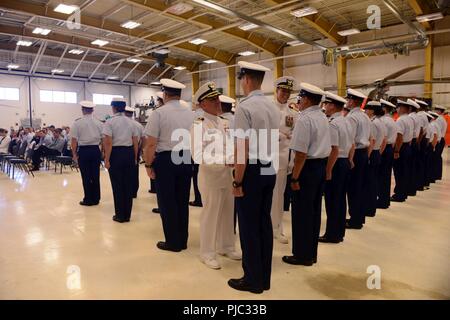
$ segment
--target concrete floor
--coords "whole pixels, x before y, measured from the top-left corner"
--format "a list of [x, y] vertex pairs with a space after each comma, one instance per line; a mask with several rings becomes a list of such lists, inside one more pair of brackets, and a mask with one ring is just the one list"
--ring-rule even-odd
[[[160, 217], [150, 211], [155, 205], [155, 195], [147, 193], [148, 181], [142, 166], [141, 173], [141, 186], [138, 197], [134, 204], [131, 224], [119, 224], [112, 221], [113, 204], [110, 183], [106, 172], [101, 172], [102, 200], [98, 207], [82, 207], [77, 204], [82, 199], [80, 175], [75, 172], [65, 171], [62, 175], [51, 172], [38, 172], [34, 179], [20, 173], [14, 181], [0, 172], [0, 299], [450, 299], [450, 209], [450, 149], [445, 149], [444, 179], [405, 203], [394, 203], [389, 210], [379, 210], [375, 218], [369, 218], [363, 230], [349, 230], [343, 244], [319, 244], [319, 262], [313, 267], [290, 266], [281, 262], [281, 256], [290, 254], [291, 246], [275, 243], [273, 259], [272, 290], [259, 295], [231, 290], [226, 283], [229, 278], [242, 276], [241, 263], [222, 258], [222, 270], [210, 270], [198, 260], [199, 238], [199, 208], [191, 208], [189, 249], [180, 253], [162, 252], [155, 247], [156, 242], [163, 239]], [[381, 271], [381, 289], [368, 290], [366, 283], [368, 277], [367, 268], [372, 265], [379, 266]], [[290, 236], [290, 215], [286, 213], [285, 229]], [[326, 215], [323, 211], [323, 229]]]

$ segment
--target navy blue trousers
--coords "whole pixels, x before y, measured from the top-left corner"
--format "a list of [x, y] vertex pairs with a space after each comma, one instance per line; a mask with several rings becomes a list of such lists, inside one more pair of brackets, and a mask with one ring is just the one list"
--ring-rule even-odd
[[411, 152], [409, 166], [409, 170], [410, 174], [408, 176], [408, 196], [414, 196], [416, 195], [418, 180], [418, 170], [419, 150], [416, 137], [412, 139], [411, 146], [410, 145]]
[[345, 235], [346, 214], [347, 210], [346, 192], [348, 184], [350, 169], [350, 163], [348, 158], [338, 158], [332, 170], [332, 179], [325, 182], [325, 203], [327, 219], [325, 237], [332, 240], [336, 240], [343, 239]]
[[393, 148], [391, 144], [387, 144], [385, 150], [381, 156], [381, 160], [378, 172], [378, 193], [377, 208], [387, 208], [390, 206], [391, 184], [392, 173], [393, 161]]
[[192, 166], [190, 163], [190, 155], [186, 156], [189, 151], [176, 152], [175, 154], [180, 154], [187, 161], [177, 164], [172, 161], [172, 151], [157, 153], [153, 165], [156, 177], [156, 188], [158, 204], [166, 243], [171, 249], [187, 249], [189, 217], [189, 200], [192, 172]]
[[292, 216], [292, 253], [297, 259], [304, 260], [316, 260], [317, 256], [318, 240], [320, 232], [322, 195], [324, 190], [326, 173], [326, 163], [327, 159], [307, 159], [302, 170], [299, 178], [300, 190], [293, 191]]
[[417, 181], [417, 188], [418, 190], [422, 190], [426, 183], [426, 176], [425, 172], [426, 168], [426, 161], [427, 155], [426, 157], [428, 143], [428, 139], [424, 137], [423, 137], [421, 141], [419, 147], [418, 154]]
[[442, 138], [441, 139], [436, 146], [435, 174], [434, 176], [435, 180], [441, 180], [442, 178], [443, 164], [442, 154], [445, 147], [445, 140], [446, 139]]
[[367, 167], [368, 161], [368, 155], [367, 148], [362, 149], [356, 149], [353, 159], [354, 164], [354, 168], [350, 172], [349, 184], [347, 193], [349, 210], [350, 219], [349, 223], [354, 226], [362, 226], [364, 221], [365, 215], [362, 204], [364, 197], [363, 198], [364, 193], [363, 188], [364, 183], [365, 171]]
[[[364, 184], [363, 188], [364, 190], [364, 197], [363, 208], [365, 216], [375, 216], [377, 207], [377, 200], [378, 180], [377, 175], [381, 159], [380, 150], [373, 150], [371, 153], [365, 173]], [[365, 218], [363, 220], [365, 223]]]
[[202, 205], [202, 201], [200, 192], [198, 186], [198, 178], [199, 164], [192, 163], [192, 177], [194, 190], [194, 194], [195, 198], [194, 201], [197, 205], [198, 204]]
[[394, 170], [395, 184], [394, 193], [393, 197], [398, 200], [403, 201], [407, 199], [408, 193], [408, 188], [410, 169], [411, 154], [410, 147], [409, 143], [403, 143], [403, 144], [400, 150], [400, 157], [394, 160], [393, 168]]
[[114, 202], [115, 214], [119, 220], [129, 220], [131, 216], [133, 197], [133, 170], [135, 170], [135, 160], [134, 151], [132, 146], [128, 147], [116, 146], [118, 147], [112, 147], [112, 151], [110, 157], [110, 167], [108, 171], [110, 178], [112, 187]]
[[101, 153], [98, 145], [91, 145], [89, 146], [79, 146], [78, 151], [78, 163], [82, 179], [84, 194], [83, 202], [89, 204], [98, 204], [100, 200], [100, 173]]
[[238, 221], [241, 248], [242, 250], [242, 265], [244, 272], [244, 278], [247, 283], [254, 288], [262, 289], [270, 286], [272, 262], [273, 240], [273, 235], [271, 218], [270, 214], [271, 210], [273, 190], [276, 182], [276, 172], [268, 165], [259, 164], [247, 164], [242, 185], [244, 196], [235, 198], [235, 203], [237, 207]]

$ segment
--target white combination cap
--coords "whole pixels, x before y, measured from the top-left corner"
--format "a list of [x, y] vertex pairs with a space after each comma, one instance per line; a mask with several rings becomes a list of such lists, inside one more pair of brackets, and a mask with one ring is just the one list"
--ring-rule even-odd
[[209, 98], [213, 98], [219, 96], [221, 93], [216, 89], [216, 85], [214, 82], [210, 81], [200, 87], [196, 92], [193, 99], [194, 103], [199, 103], [205, 99]]
[[300, 89], [299, 96], [307, 95], [309, 94], [323, 96], [326, 94], [323, 90], [316, 86], [308, 83], [303, 82], [301, 83], [300, 84]]
[[382, 99], [380, 99], [380, 103], [385, 106], [387, 106], [395, 109], [397, 107], [394, 104], [386, 100]]
[[347, 94], [346, 98], [348, 99], [350, 98], [354, 98], [362, 100], [366, 99], [368, 97], [360, 91], [350, 88], [347, 89]]
[[338, 95], [335, 94], [327, 91], [325, 93], [325, 101], [332, 102], [336, 102], [340, 104], [345, 104], [347, 101], [343, 98]]
[[221, 103], [233, 104], [235, 103], [235, 99], [232, 98], [228, 96], [222, 95], [221, 96], [220, 94], [219, 99]]
[[238, 79], [240, 79], [246, 74], [263, 74], [268, 71], [270, 71], [270, 69], [264, 66], [257, 64], [244, 61], [239, 61], [238, 64], [241, 69], [238, 75]]
[[96, 106], [92, 101], [83, 100], [85, 101], [82, 101], [79, 103], [82, 107], [92, 109]]
[[289, 90], [293, 90], [295, 85], [295, 80], [293, 77], [289, 76], [285, 76], [278, 78], [275, 82], [275, 86], [278, 88], [283, 88]]
[[125, 109], [126, 112], [133, 112], [134, 114], [135, 108], [134, 107], [126, 106]]

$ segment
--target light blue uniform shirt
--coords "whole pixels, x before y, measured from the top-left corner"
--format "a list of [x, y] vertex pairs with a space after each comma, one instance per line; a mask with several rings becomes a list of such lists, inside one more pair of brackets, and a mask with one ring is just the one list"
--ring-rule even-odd
[[414, 125], [413, 120], [409, 115], [405, 114], [399, 117], [396, 122], [397, 128], [397, 133], [399, 133], [403, 135], [403, 143], [408, 143], [412, 141], [413, 135]]
[[386, 137], [387, 128], [386, 127], [379, 117], [375, 117], [372, 119], [371, 130], [371, 135], [372, 137], [375, 141], [374, 145], [373, 150], [380, 150], [383, 141]]
[[133, 137], [138, 137], [139, 134], [136, 128], [131, 119], [125, 116], [124, 112], [120, 112], [115, 114], [104, 123], [102, 134], [112, 137], [112, 147], [121, 146], [126, 146], [128, 147], [133, 145]]
[[338, 146], [339, 150], [338, 158], [348, 158], [350, 149], [351, 149], [353, 142], [350, 137], [349, 129], [346, 118], [344, 118], [341, 112], [337, 112], [330, 116], [329, 120], [330, 132], [330, 138], [331, 146]]
[[392, 145], [395, 143], [397, 135], [397, 127], [395, 122], [392, 118], [392, 117], [386, 114], [379, 119], [385, 124], [386, 130], [387, 144], [391, 144]]
[[358, 107], [351, 109], [347, 116], [348, 121], [350, 129], [350, 136], [355, 144], [355, 149], [360, 149], [367, 148], [370, 143], [369, 141], [371, 129], [371, 122], [368, 116]]
[[418, 138], [420, 133], [420, 129], [422, 124], [421, 125], [421, 121], [418, 116], [417, 113], [413, 112], [412, 111], [409, 115], [413, 120], [413, 125], [414, 123], [413, 130], [413, 138]]
[[71, 129], [69, 136], [76, 139], [79, 146], [95, 145], [99, 145], [101, 141], [102, 136], [103, 124], [91, 114], [88, 114], [78, 119], [72, 124]]
[[[176, 150], [190, 150], [190, 145], [189, 141], [183, 141], [183, 145], [180, 145], [180, 140], [178, 140], [179, 135], [175, 131], [178, 129], [183, 129], [188, 135], [196, 114], [186, 107], [181, 106], [178, 100], [169, 101], [159, 108], [153, 111], [147, 124], [144, 130], [144, 135], [153, 137], [157, 139], [157, 143], [156, 152], [171, 151], [177, 146]], [[175, 133], [174, 140], [172, 140], [172, 134]]]
[[[265, 97], [261, 90], [254, 90], [246, 97], [242, 99], [235, 113], [234, 126], [235, 130], [243, 130], [244, 134], [238, 131], [235, 131], [235, 137], [237, 138], [249, 140], [249, 159], [264, 161], [273, 161], [273, 156], [271, 148], [271, 130], [279, 130], [280, 124], [280, 111], [269, 98]], [[267, 132], [266, 145], [259, 145], [260, 142], [259, 137], [261, 130], [266, 130]], [[248, 134], [250, 129], [255, 130], [256, 136]]]
[[299, 113], [298, 119], [294, 127], [294, 131], [292, 136], [290, 148], [296, 151], [308, 154], [307, 155], [307, 159], [320, 159], [328, 157], [331, 151], [330, 127], [327, 119], [325, 115], [322, 111], [320, 105], [316, 105], [308, 108]]

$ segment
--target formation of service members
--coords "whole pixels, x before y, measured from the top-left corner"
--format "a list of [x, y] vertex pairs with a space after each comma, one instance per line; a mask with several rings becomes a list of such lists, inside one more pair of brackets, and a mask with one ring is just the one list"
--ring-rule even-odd
[[[139, 155], [141, 148], [148, 176], [154, 181], [165, 240], [156, 244], [160, 250], [178, 252], [188, 248], [189, 200], [193, 163], [198, 165], [198, 185], [203, 204], [200, 220], [200, 259], [208, 268], [221, 269], [218, 255], [242, 261], [243, 277], [229, 280], [228, 285], [237, 290], [259, 293], [270, 289], [272, 264], [273, 238], [287, 245], [288, 241], [283, 231], [284, 189], [287, 181], [292, 191], [292, 255], [283, 256], [282, 261], [289, 264], [311, 266], [318, 262], [318, 242], [339, 243], [344, 240], [346, 229], [362, 229], [367, 217], [374, 217], [378, 208], [387, 209], [392, 201], [402, 202], [442, 178], [442, 152], [445, 145], [444, 137], [447, 125], [442, 115], [445, 109], [438, 106], [432, 112], [426, 102], [418, 100], [368, 101], [367, 95], [350, 88], [344, 98], [307, 83], [300, 83], [297, 99], [298, 111], [288, 107], [287, 102], [296, 84], [294, 78], [286, 76], [275, 80], [275, 100], [264, 97], [261, 87], [267, 68], [257, 64], [239, 61], [240, 71], [238, 78], [245, 96], [237, 107], [233, 109], [234, 99], [221, 95], [213, 82], [204, 83], [193, 96], [193, 111], [182, 104], [180, 98], [184, 85], [171, 79], [161, 79], [163, 93], [161, 106], [152, 112], [145, 129], [132, 118], [135, 109], [126, 107], [124, 99], [114, 98], [111, 104], [114, 115], [103, 126], [92, 115], [95, 106], [89, 101], [81, 102], [83, 117], [74, 122], [70, 135], [74, 159], [79, 162], [85, 196], [80, 205], [98, 205], [100, 198], [99, 168], [101, 156], [99, 145], [103, 145], [105, 165], [109, 172], [113, 191], [115, 211], [113, 221], [130, 222], [133, 199], [138, 191]], [[324, 196], [327, 220], [325, 233], [320, 237], [322, 195]], [[241, 253], [235, 247], [235, 217], [237, 213]], [[395, 177], [394, 195], [390, 195], [392, 170]], [[395, 109], [400, 117], [395, 122], [391, 115]], [[187, 132], [190, 139], [183, 140], [183, 132]], [[347, 207], [351, 219], [346, 220]], [[271, 140], [275, 131], [277, 140]]]

